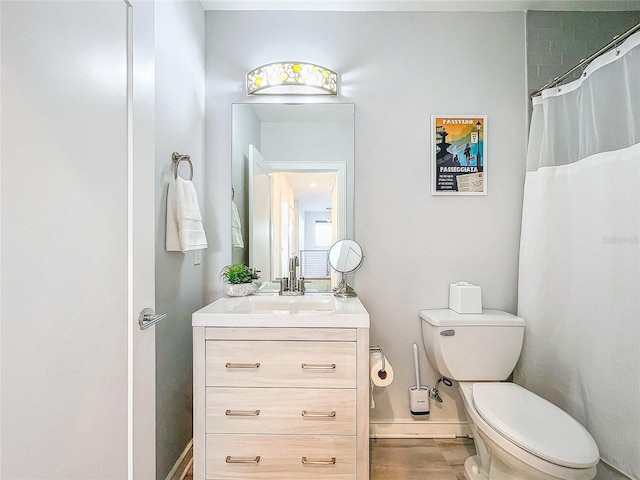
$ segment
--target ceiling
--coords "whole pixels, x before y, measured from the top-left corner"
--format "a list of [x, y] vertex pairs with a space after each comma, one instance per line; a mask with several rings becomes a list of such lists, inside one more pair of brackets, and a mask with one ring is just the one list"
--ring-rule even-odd
[[331, 206], [332, 192], [336, 179], [336, 172], [287, 172], [286, 175], [294, 193], [294, 197], [300, 201], [300, 207], [301, 211], [324, 211]]
[[617, 11], [640, 10], [640, 0], [200, 0], [206, 10], [297, 10], [320, 11], [515, 11], [538, 10], [578, 11]]

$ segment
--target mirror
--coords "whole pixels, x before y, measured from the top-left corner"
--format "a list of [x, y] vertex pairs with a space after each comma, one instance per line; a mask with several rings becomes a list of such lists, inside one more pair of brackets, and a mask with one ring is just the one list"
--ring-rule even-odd
[[335, 296], [342, 297], [356, 297], [357, 295], [353, 289], [346, 281], [346, 274], [354, 272], [360, 268], [364, 259], [362, 250], [359, 244], [353, 240], [346, 240], [337, 241], [331, 248], [329, 252], [329, 261], [332, 268], [343, 275], [338, 286], [335, 290]]
[[337, 271], [344, 274], [354, 272], [361, 266], [363, 259], [362, 249], [358, 243], [353, 240], [340, 240], [332, 246], [329, 252], [329, 261], [332, 268]]
[[233, 189], [232, 224], [233, 263], [244, 263], [259, 270], [262, 282], [271, 282], [288, 275], [288, 260], [293, 256], [298, 256], [300, 261], [300, 276], [305, 277], [308, 290], [329, 291], [337, 285], [338, 279], [329, 266], [329, 248], [340, 238], [353, 237], [354, 119], [354, 104], [324, 103], [296, 104], [253, 103], [232, 105], [232, 185]]

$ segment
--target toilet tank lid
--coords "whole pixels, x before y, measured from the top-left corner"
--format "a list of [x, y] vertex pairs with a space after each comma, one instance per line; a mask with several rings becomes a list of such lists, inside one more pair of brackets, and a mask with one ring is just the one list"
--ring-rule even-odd
[[460, 314], [450, 309], [436, 309], [432, 310], [420, 310], [419, 314], [422, 319], [435, 326], [525, 326], [525, 320], [520, 317], [516, 316], [504, 311], [484, 309], [481, 314]]
[[523, 449], [554, 464], [572, 468], [588, 468], [599, 462], [599, 451], [591, 435], [579, 422], [555, 405], [516, 384], [507, 382], [488, 382], [486, 383], [474, 383], [472, 387], [473, 403], [478, 413], [492, 428]]

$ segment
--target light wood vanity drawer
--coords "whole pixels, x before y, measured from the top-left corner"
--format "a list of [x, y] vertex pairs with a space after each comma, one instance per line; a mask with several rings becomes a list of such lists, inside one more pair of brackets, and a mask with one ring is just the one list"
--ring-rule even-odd
[[356, 476], [356, 438], [351, 436], [302, 436], [206, 435], [206, 479], [211, 480], [242, 479], [315, 480], [354, 480]]
[[205, 340], [258, 340], [262, 341], [271, 340], [289, 340], [312, 341], [356, 341], [356, 329], [316, 328], [253, 328], [241, 327], [237, 328], [227, 327], [207, 327], [205, 331]]
[[321, 434], [356, 435], [356, 389], [333, 389], [329, 390], [278, 388], [216, 388], [208, 387], [206, 393], [206, 433], [279, 434]]
[[206, 341], [206, 386], [261, 387], [356, 388], [356, 342], [274, 341]]

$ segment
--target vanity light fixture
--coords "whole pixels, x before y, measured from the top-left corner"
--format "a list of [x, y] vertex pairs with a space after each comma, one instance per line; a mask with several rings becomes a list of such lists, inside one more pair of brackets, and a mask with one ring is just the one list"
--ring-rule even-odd
[[246, 77], [248, 95], [263, 94], [274, 94], [289, 95], [293, 94], [304, 95], [337, 95], [338, 77], [337, 73], [327, 68], [315, 64], [300, 62], [277, 62], [258, 67], [248, 73]]

